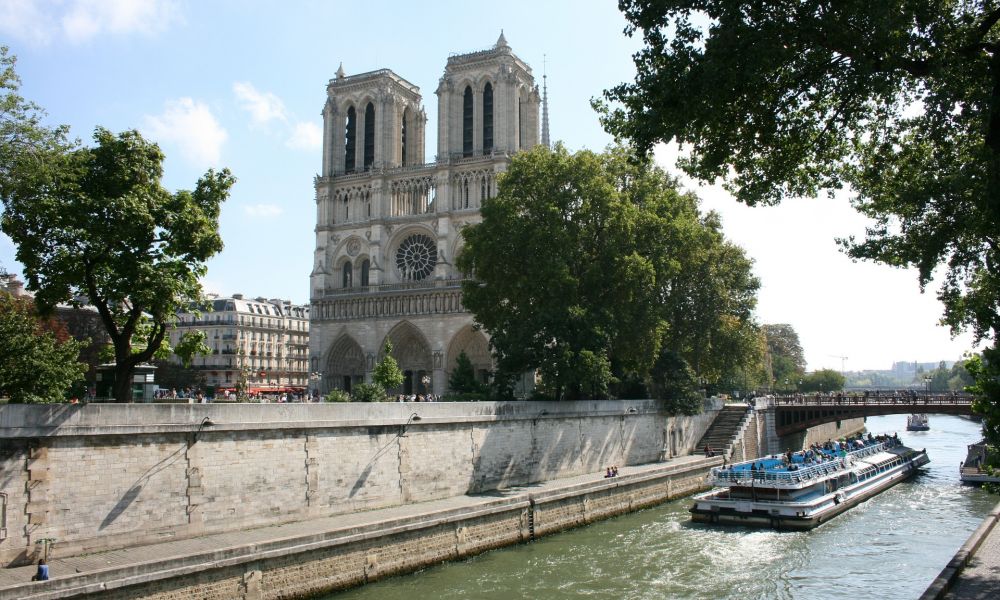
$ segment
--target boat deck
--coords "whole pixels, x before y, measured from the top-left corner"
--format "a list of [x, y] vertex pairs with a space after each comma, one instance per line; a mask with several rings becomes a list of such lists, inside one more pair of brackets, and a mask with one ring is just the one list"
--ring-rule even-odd
[[718, 467], [711, 470], [712, 483], [717, 486], [748, 485], [789, 488], [803, 487], [818, 479], [846, 469], [856, 460], [886, 451], [900, 445], [898, 438], [881, 436], [877, 438], [860, 439], [845, 443], [833, 442], [829, 448], [816, 448], [784, 455], [770, 456], [759, 459], [734, 464], [724, 468]]

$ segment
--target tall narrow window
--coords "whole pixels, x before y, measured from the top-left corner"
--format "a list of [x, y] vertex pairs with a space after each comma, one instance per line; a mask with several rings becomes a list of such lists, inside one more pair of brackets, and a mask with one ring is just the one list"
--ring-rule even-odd
[[369, 285], [369, 281], [370, 263], [368, 259], [364, 259], [361, 265], [361, 286], [365, 287]]
[[351, 262], [349, 261], [344, 263], [342, 271], [342, 288], [348, 288], [352, 287], [352, 279], [353, 271]]
[[401, 166], [407, 166], [407, 127], [410, 114], [409, 108], [405, 108], [403, 112], [401, 126]]
[[364, 139], [364, 160], [363, 167], [366, 171], [370, 169], [374, 163], [375, 131], [375, 111], [373, 103], [369, 103], [365, 110]]
[[483, 92], [483, 148], [484, 154], [490, 152], [493, 147], [493, 89], [491, 83], [486, 83]]
[[353, 106], [348, 109], [347, 114], [345, 142], [345, 173], [352, 173], [355, 169], [356, 137], [356, 112]]
[[473, 93], [471, 87], [467, 86], [464, 93], [463, 104], [463, 156], [467, 157], [472, 156], [473, 152]]
[[524, 135], [525, 119], [525, 102], [521, 101], [518, 106], [519, 136], [519, 149], [526, 149], [526, 135]]

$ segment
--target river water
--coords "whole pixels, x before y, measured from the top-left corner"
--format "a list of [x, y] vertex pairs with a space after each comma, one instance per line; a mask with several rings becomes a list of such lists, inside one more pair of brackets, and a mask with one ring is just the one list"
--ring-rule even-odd
[[929, 432], [905, 432], [905, 414], [868, 418], [867, 428], [874, 433], [897, 433], [908, 446], [927, 449], [931, 462], [921, 473], [809, 532], [780, 532], [690, 523], [687, 498], [458, 562], [434, 567], [325, 597], [329, 600], [544, 599], [753, 599], [917, 599], [996, 503], [997, 497], [958, 482], [958, 463], [965, 459], [966, 446], [981, 439], [979, 425], [953, 416], [931, 415]]

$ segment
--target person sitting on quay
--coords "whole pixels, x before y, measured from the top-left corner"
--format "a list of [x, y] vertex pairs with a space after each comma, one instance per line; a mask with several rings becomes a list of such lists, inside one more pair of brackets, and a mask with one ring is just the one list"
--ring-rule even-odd
[[38, 565], [36, 574], [32, 577], [32, 581], [44, 581], [49, 579], [49, 568], [44, 559], [39, 559]]
[[612, 466], [612, 477], [617, 477], [618, 475], [618, 467], [615, 465], [616, 466]]
[[709, 444], [706, 444], [704, 452], [707, 457], [712, 457], [716, 454], [712, 448]]

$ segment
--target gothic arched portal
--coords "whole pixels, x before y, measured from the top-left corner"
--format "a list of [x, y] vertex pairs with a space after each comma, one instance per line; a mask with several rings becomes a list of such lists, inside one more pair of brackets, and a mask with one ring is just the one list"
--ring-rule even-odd
[[432, 354], [426, 338], [418, 328], [408, 321], [403, 321], [396, 325], [385, 338], [393, 345], [392, 356], [397, 362], [404, 375], [404, 383], [398, 388], [386, 391], [390, 394], [421, 394], [428, 393], [432, 387], [429, 383], [429, 379], [432, 374]]
[[486, 384], [492, 367], [492, 357], [490, 353], [488, 340], [484, 334], [470, 325], [463, 328], [453, 337], [448, 350], [446, 368], [446, 373], [449, 378], [456, 368], [459, 355], [464, 352], [472, 364], [478, 380]]
[[365, 375], [365, 357], [360, 345], [350, 336], [345, 334], [338, 338], [331, 347], [327, 356], [325, 389], [340, 389], [350, 392], [352, 385], [363, 382]]

